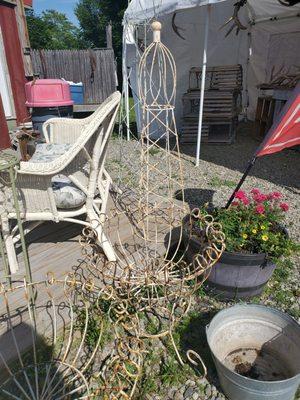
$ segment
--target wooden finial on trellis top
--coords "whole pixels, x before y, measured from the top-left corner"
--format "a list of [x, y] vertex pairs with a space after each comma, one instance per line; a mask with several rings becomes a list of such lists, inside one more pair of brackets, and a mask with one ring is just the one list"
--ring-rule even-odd
[[158, 21], [154, 21], [153, 23], [152, 21], [151, 27], [153, 31], [153, 42], [160, 42], [161, 40], [161, 36], [162, 24]]

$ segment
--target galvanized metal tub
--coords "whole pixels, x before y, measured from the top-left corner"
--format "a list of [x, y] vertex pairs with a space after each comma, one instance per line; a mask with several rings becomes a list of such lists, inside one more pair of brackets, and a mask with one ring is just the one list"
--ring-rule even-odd
[[227, 397], [231, 400], [294, 400], [295, 394], [300, 383], [300, 325], [291, 317], [275, 309], [259, 305], [236, 305], [220, 312], [216, 315], [206, 329], [208, 343], [214, 359], [221, 385]]

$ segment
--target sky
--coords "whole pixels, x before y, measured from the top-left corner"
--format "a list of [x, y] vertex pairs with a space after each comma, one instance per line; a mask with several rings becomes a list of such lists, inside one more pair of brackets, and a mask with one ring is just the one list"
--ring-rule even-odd
[[38, 13], [38, 14], [47, 9], [53, 9], [66, 14], [67, 16], [70, 20], [72, 22], [76, 25], [78, 25], [78, 21], [74, 13], [74, 8], [77, 1], [78, 0], [33, 0], [33, 7], [36, 13]]

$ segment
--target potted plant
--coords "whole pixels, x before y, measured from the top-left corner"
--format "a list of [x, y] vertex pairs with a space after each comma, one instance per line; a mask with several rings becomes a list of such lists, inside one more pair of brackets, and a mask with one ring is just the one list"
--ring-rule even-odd
[[[264, 194], [259, 189], [254, 189], [248, 194], [241, 190], [235, 193], [235, 200], [228, 209], [220, 208], [209, 210], [207, 205], [203, 208], [203, 212], [211, 214], [215, 221], [221, 224], [226, 237], [226, 250], [213, 268], [207, 281], [210, 288], [223, 299], [244, 298], [255, 296], [260, 294], [276, 268], [276, 262], [280, 257], [289, 255], [299, 249], [299, 245], [292, 241], [283, 225], [285, 214], [289, 208], [288, 204], [282, 201], [282, 193], [275, 192]], [[191, 219], [187, 222], [186, 231], [191, 232], [191, 237], [185, 239], [188, 243], [187, 258], [191, 261], [194, 254], [196, 254], [203, 245], [201, 238], [201, 227], [198, 222]]]

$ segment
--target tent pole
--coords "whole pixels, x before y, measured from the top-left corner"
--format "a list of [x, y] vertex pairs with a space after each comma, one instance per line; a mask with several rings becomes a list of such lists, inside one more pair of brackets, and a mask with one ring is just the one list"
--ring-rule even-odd
[[127, 136], [127, 140], [130, 141], [130, 118], [129, 101], [129, 87], [128, 76], [126, 72], [125, 92], [125, 100], [126, 118]]
[[199, 166], [200, 159], [200, 155], [201, 139], [202, 133], [203, 111], [204, 102], [205, 82], [206, 78], [207, 56], [207, 50], [208, 38], [210, 19], [211, 5], [208, 5], [207, 8], [205, 27], [204, 46], [203, 54], [202, 69], [201, 89], [200, 94], [199, 113], [198, 132], [197, 143], [196, 162], [196, 166]]
[[[122, 66], [123, 88], [124, 98], [125, 116], [125, 120], [127, 136], [127, 139], [129, 142], [130, 138], [130, 118], [129, 113], [130, 115], [129, 106], [129, 80], [127, 68], [127, 44], [126, 40], [127, 30], [126, 32], [125, 30], [126, 34], [123, 33], [123, 47], [122, 62]], [[123, 106], [122, 104], [122, 108], [123, 110]]]

